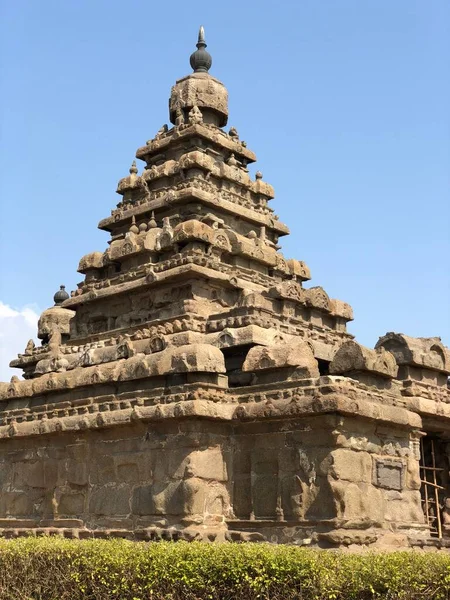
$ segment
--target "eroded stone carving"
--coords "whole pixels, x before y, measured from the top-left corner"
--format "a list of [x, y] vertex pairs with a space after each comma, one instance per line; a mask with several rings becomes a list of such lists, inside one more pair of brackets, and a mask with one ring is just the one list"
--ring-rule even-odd
[[[290, 232], [269, 207], [275, 192], [258, 171], [252, 180], [247, 167], [257, 159], [233, 127], [224, 132], [228, 116], [228, 94], [223, 84], [208, 73], [211, 63], [202, 30], [191, 63], [195, 72], [175, 82], [169, 102], [170, 129], [166, 124], [135, 155], [146, 164], [140, 176], [135, 161], [116, 187], [121, 201], [98, 226], [112, 235], [107, 250], [84, 255], [78, 269], [85, 277], [70, 297], [63, 287], [54, 296], [55, 305], [42, 313], [38, 326], [39, 348], [32, 341], [11, 365], [22, 369], [25, 377], [0, 384], [0, 535], [26, 531], [62, 531], [73, 536], [119, 534], [141, 539], [266, 540], [299, 544], [386, 545], [395, 530], [405, 546], [413, 536], [428, 541], [431, 529], [422, 512], [420, 461], [431, 459], [422, 438], [429, 428], [450, 439], [449, 353], [438, 338], [418, 338], [390, 333], [379, 340], [375, 351], [355, 343], [345, 326], [353, 317], [350, 305], [329, 297], [321, 287], [303, 288], [312, 275], [304, 262], [283, 256], [278, 241]], [[443, 531], [450, 536], [449, 485], [442, 481]], [[448, 453], [438, 452], [438, 459], [445, 461], [439, 473], [448, 472]]]
[[340, 374], [355, 373], [361, 371], [366, 371], [389, 378], [396, 377], [398, 369], [393, 355], [382, 348], [374, 350], [365, 347], [352, 340], [343, 344], [339, 349], [330, 365], [330, 373], [335, 374]]
[[301, 343], [287, 343], [275, 344], [271, 346], [256, 346], [249, 351], [242, 368], [243, 371], [255, 371], [293, 367], [301, 370], [304, 377], [308, 378], [318, 377], [319, 373], [316, 361], [310, 346], [308, 344], [300, 342]]
[[391, 332], [380, 338], [376, 344], [376, 348], [384, 348], [393, 354], [396, 360], [398, 365], [410, 365], [444, 373], [450, 375], [450, 350], [443, 345], [440, 338], [414, 338], [401, 334], [397, 334]]

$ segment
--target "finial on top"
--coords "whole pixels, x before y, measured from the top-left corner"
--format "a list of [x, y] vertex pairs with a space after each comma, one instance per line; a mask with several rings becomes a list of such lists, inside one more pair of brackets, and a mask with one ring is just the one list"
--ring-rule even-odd
[[63, 302], [69, 298], [69, 294], [65, 291], [65, 287], [64, 285], [60, 285], [60, 290], [56, 292], [53, 299], [54, 299], [55, 306], [59, 305]]
[[132, 164], [129, 170], [130, 174], [136, 174], [138, 173], [138, 169], [136, 165], [136, 160], [133, 160]]
[[136, 234], [140, 233], [139, 232], [139, 229], [137, 225], [136, 224], [136, 220], [135, 215], [132, 216], [131, 225], [129, 229], [129, 232]]
[[204, 30], [203, 26], [200, 26], [198, 37], [197, 48], [195, 52], [191, 54], [190, 59], [190, 64], [194, 72], [208, 72], [212, 64], [212, 59], [210, 54], [206, 50], [207, 45], [205, 41], [204, 34]]
[[151, 228], [155, 228], [157, 227], [157, 223], [155, 219], [155, 216], [154, 211], [152, 211], [151, 216], [151, 218], [148, 224], [148, 227]]

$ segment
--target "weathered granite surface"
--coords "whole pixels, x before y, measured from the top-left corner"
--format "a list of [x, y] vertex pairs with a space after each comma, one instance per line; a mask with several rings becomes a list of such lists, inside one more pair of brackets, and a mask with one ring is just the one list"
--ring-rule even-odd
[[55, 305], [42, 313], [38, 326], [39, 348], [32, 341], [11, 365], [23, 370], [24, 379], [0, 384], [0, 533], [13, 536], [32, 531], [62, 531], [66, 536], [118, 535], [146, 539], [270, 540], [275, 542], [329, 546], [368, 545], [372, 547], [429, 543], [430, 528], [422, 509], [419, 442], [425, 432], [450, 441], [449, 351], [438, 338], [416, 339], [391, 332], [379, 339], [375, 350], [360, 346], [345, 329], [353, 311], [347, 303], [329, 297], [321, 287], [304, 287], [311, 274], [304, 262], [282, 256], [278, 240], [289, 231], [269, 207], [275, 192], [258, 171], [252, 180], [247, 166], [257, 159], [234, 127], [224, 131], [228, 118], [228, 93], [222, 83], [207, 73], [210, 63], [201, 31], [197, 52], [190, 58], [195, 72], [175, 82], [169, 101], [171, 126], [165, 125], [135, 154], [145, 165], [140, 175], [135, 161], [116, 189], [121, 202], [98, 226], [111, 234], [107, 250], [87, 253], [78, 265], [84, 277], [70, 297], [62, 288], [55, 296]]

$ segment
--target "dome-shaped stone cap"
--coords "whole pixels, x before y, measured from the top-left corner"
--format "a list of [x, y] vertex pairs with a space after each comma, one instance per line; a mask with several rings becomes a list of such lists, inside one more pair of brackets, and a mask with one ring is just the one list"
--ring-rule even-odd
[[138, 170], [136, 164], [134, 160], [129, 170], [130, 175], [119, 180], [117, 188], [116, 193], [123, 195], [128, 191], [132, 191], [137, 189], [141, 189], [145, 188], [145, 183], [142, 178], [138, 174]]
[[65, 286], [61, 285], [59, 290], [55, 293], [53, 298], [55, 305], [55, 306], [59, 305], [63, 302], [69, 298], [69, 294], [65, 291]]
[[105, 254], [99, 251], [95, 251], [85, 255], [80, 259], [77, 271], [84, 274], [91, 270], [100, 269], [104, 266]]
[[75, 311], [63, 308], [59, 305], [55, 305], [41, 313], [38, 323], [38, 338], [42, 339], [56, 331], [62, 334], [70, 334], [70, 321], [75, 315]]

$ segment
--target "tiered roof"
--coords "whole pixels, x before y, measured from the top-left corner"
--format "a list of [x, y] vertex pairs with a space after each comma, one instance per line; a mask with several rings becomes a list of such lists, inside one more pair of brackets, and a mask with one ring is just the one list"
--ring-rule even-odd
[[[179, 345], [176, 323], [181, 323], [182, 332], [192, 332], [193, 339], [214, 346], [240, 347], [261, 343], [262, 338], [288, 342], [299, 338], [310, 341], [316, 358], [329, 361], [340, 344], [351, 337], [346, 332], [346, 322], [353, 318], [350, 305], [331, 299], [321, 287], [304, 288], [303, 283], [311, 278], [305, 262], [284, 257], [280, 250], [279, 238], [288, 234], [288, 228], [280, 222], [270, 205], [275, 192], [258, 171], [252, 180], [247, 166], [257, 159], [234, 127], [224, 131], [228, 118], [228, 96], [226, 88], [208, 72], [212, 63], [201, 28], [196, 52], [190, 57], [194, 72], [176, 82], [171, 91], [169, 106], [171, 126], [163, 125], [154, 137], [136, 151], [136, 157], [145, 163], [140, 175], [134, 160], [127, 176], [119, 181], [117, 191], [122, 199], [108, 217], [99, 222], [99, 228], [110, 232], [111, 238], [106, 251], [88, 253], [80, 261], [78, 271], [86, 276], [72, 295], [41, 315], [39, 335], [45, 344], [13, 361], [12, 365], [24, 369], [25, 377], [32, 378], [57, 371], [63, 359], [69, 371], [82, 366], [85, 353], [96, 347], [119, 347], [123, 340], [147, 339], [155, 327], [164, 332], [166, 346]], [[52, 334], [53, 320], [55, 327], [64, 322], [57, 342]]]

